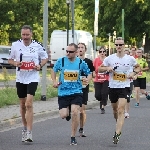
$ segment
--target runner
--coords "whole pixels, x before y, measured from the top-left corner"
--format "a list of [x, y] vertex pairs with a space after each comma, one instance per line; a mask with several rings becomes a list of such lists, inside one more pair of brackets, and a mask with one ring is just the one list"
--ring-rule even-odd
[[[71, 145], [77, 145], [77, 142], [75, 137], [79, 122], [79, 116], [80, 108], [82, 105], [83, 98], [82, 89], [82, 83], [86, 86], [88, 85], [90, 80], [92, 79], [92, 75], [87, 65], [84, 61], [77, 57], [78, 50], [78, 46], [76, 44], [72, 43], [67, 47], [66, 53], [67, 57], [65, 57], [58, 59], [53, 68], [51, 75], [53, 82], [53, 86], [54, 88], [58, 88], [58, 96], [59, 112], [62, 119], [66, 118], [67, 122], [68, 121], [72, 118], [71, 132]], [[56, 80], [56, 72], [60, 72], [60, 74], [59, 81]], [[81, 80], [81, 72], [82, 72], [88, 77], [83, 77]], [[71, 109], [69, 109], [69, 106], [71, 106]], [[71, 115], [70, 113], [71, 111]]]
[[[88, 99], [89, 87], [89, 83], [86, 87], [85, 85], [82, 86], [83, 98], [82, 106], [80, 110], [80, 124], [79, 133], [81, 137], [86, 137], [86, 135], [84, 133], [83, 127], [84, 127], [86, 120], [86, 113], [85, 109], [87, 104]], [[85, 58], [85, 56], [87, 49], [85, 44], [83, 43], [79, 43], [78, 46], [78, 57], [83, 60], [87, 63], [88, 67], [90, 70], [91, 74], [92, 74], [94, 70], [95, 70], [93, 65], [92, 60], [91, 60], [87, 58]], [[83, 73], [81, 73], [81, 77], [85, 77], [85, 74]]]
[[[32, 28], [28, 25], [24, 25], [21, 30], [21, 39], [17, 41], [12, 44], [10, 56], [9, 61], [10, 64], [16, 66], [16, 82], [17, 94], [20, 100], [20, 111], [22, 119], [22, 124], [23, 122], [24, 127], [22, 131], [22, 142], [33, 142], [32, 136], [33, 116], [33, 98], [35, 94], [38, 84], [40, 78], [39, 74], [39, 70], [47, 63], [48, 59], [47, 53], [42, 45], [34, 40], [32, 40]], [[40, 62], [39, 60], [40, 57]]]
[[140, 92], [145, 95], [148, 100], [150, 100], [150, 95], [148, 95], [148, 94], [145, 89], [146, 89], [146, 71], [149, 70], [148, 64], [146, 60], [147, 59], [142, 58], [143, 50], [144, 49], [139, 49], [141, 48], [137, 49], [137, 54], [138, 58], [136, 58], [137, 63], [139, 64], [141, 68], [141, 72], [138, 74], [137, 75], [137, 79], [133, 81], [135, 89], [135, 101], [136, 99], [135, 107], [139, 107], [140, 95], [139, 96]]
[[114, 117], [116, 121], [116, 129], [115, 134], [113, 137], [113, 143], [116, 144], [119, 142], [119, 137], [120, 139], [122, 129], [124, 122], [124, 112], [127, 101], [127, 91], [126, 87], [129, 87], [130, 85], [130, 81], [129, 83], [128, 78], [133, 78], [134, 74], [135, 73], [130, 73], [130, 67], [133, 66], [136, 68], [138, 67], [139, 69], [139, 66], [134, 58], [124, 54], [124, 40], [120, 37], [119, 37], [115, 40], [115, 44], [117, 52], [117, 53], [111, 55], [105, 58], [102, 65], [99, 68], [99, 72], [103, 72], [108, 71], [109, 73], [109, 98], [111, 102], [113, 110]]
[[[127, 103], [125, 107], [125, 118], [129, 118], [129, 114], [130, 104], [130, 98], [132, 93], [133, 87], [133, 79], [128, 79], [130, 83], [130, 87], [126, 87], [127, 89]], [[130, 55], [130, 52], [129, 48], [125, 48], [124, 51], [125, 54]], [[130, 72], [133, 72], [133, 68], [131, 65]], [[132, 57], [132, 56], [131, 55], [131, 57]]]
[[109, 78], [109, 74], [104, 73], [100, 73], [98, 72], [98, 68], [103, 62], [103, 61], [106, 57], [106, 49], [104, 47], [100, 47], [99, 51], [99, 55], [98, 56], [93, 62], [94, 68], [95, 66], [94, 77], [95, 77], [94, 80], [95, 96], [95, 97], [99, 102], [100, 100], [100, 104], [101, 114], [105, 114], [105, 106], [107, 105], [108, 95], [108, 90], [109, 80], [108, 82]]

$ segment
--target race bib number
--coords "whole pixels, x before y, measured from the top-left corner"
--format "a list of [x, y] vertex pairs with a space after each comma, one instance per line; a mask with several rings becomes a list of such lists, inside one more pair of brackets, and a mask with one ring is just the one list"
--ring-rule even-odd
[[64, 82], [77, 82], [79, 74], [79, 71], [73, 70], [65, 70], [64, 73]]
[[115, 80], [122, 81], [122, 82], [126, 81], [127, 77], [125, 74], [121, 74], [115, 73], [113, 75], [113, 80]]
[[106, 74], [102, 73], [98, 73], [97, 78], [99, 81], [104, 82], [106, 79]]
[[35, 66], [35, 63], [33, 62], [22, 62], [22, 67], [21, 65], [20, 70], [33, 70]]

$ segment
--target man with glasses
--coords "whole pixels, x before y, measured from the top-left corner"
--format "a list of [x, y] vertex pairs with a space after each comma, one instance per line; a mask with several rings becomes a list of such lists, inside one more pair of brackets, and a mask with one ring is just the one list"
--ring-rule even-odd
[[143, 53], [143, 49], [139, 48], [138, 50], [137, 48], [137, 57], [139, 58], [136, 58], [137, 63], [140, 65], [141, 69], [141, 71], [136, 75], [137, 77], [137, 79], [133, 81], [135, 90], [135, 98], [136, 100], [135, 107], [139, 107], [139, 105], [140, 95], [139, 97], [140, 92], [145, 95], [148, 100], [150, 100], [150, 97], [146, 91], [145, 92], [146, 86], [146, 71], [149, 70], [148, 64], [146, 60], [147, 59], [142, 58]]
[[[83, 81], [84, 85], [88, 85], [90, 80], [91, 80], [91, 74], [89, 69], [86, 63], [76, 56], [78, 52], [78, 47], [76, 44], [72, 43], [67, 46], [66, 53], [66, 57], [65, 57], [58, 59], [54, 66], [52, 71], [51, 73], [51, 77], [53, 81], [53, 86], [54, 88], [58, 88], [58, 96], [59, 112], [62, 119], [66, 118], [67, 121], [69, 121], [72, 117], [71, 134], [71, 144], [69, 145], [77, 145], [77, 140], [76, 142], [75, 136], [79, 122], [79, 116], [80, 108], [82, 105], [83, 96], [82, 87], [82, 83]], [[88, 78], [83, 78], [81, 82], [80, 76], [81, 78], [81, 72], [83, 72], [87, 77]], [[56, 73], [59, 72], [60, 72], [59, 81], [56, 80]], [[69, 106], [71, 106], [71, 118], [70, 117], [69, 110]]]
[[[86, 120], [86, 113], [85, 109], [87, 104], [88, 99], [89, 87], [89, 83], [88, 85], [84, 85], [82, 86], [83, 96], [82, 106], [80, 110], [80, 124], [79, 133], [81, 137], [86, 137], [86, 135], [84, 133], [83, 128], [85, 124]], [[87, 63], [89, 70], [90, 68], [91, 76], [91, 80], [92, 78], [92, 74], [94, 70], [95, 70], [93, 65], [92, 60], [91, 60], [87, 58], [85, 58], [85, 56], [87, 49], [85, 44], [83, 43], [79, 43], [78, 46], [78, 57], [83, 60]], [[86, 76], [82, 71], [81, 76], [81, 78], [86, 78]]]
[[120, 37], [119, 37], [115, 39], [115, 44], [117, 52], [117, 53], [111, 55], [105, 58], [102, 65], [99, 68], [99, 72], [105, 72], [105, 71], [109, 72], [109, 96], [113, 110], [114, 117], [116, 121], [116, 129], [115, 134], [113, 137], [113, 143], [116, 144], [119, 142], [119, 139], [121, 135], [121, 131], [124, 123], [124, 112], [127, 101], [127, 88], [125, 88], [130, 86], [130, 80], [129, 82], [128, 78], [133, 78], [135, 73], [130, 73], [130, 67], [133, 66], [136, 68], [139, 68], [139, 66], [136, 61], [135, 58], [125, 54], [124, 51], [124, 39]]

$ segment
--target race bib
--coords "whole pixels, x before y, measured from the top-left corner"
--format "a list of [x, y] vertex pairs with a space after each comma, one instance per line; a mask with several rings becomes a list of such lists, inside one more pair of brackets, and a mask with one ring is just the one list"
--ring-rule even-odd
[[105, 77], [107, 77], [105, 73], [98, 73], [97, 77], [98, 81], [103, 82], [108, 78]]
[[22, 62], [22, 67], [21, 65], [20, 70], [33, 70], [35, 66], [35, 63], [33, 62]]
[[64, 73], [64, 82], [77, 82], [79, 74], [79, 71], [77, 70], [65, 70]]
[[126, 81], [127, 77], [125, 74], [121, 74], [115, 73], [113, 75], [113, 80], [115, 80], [122, 81], [122, 82]]

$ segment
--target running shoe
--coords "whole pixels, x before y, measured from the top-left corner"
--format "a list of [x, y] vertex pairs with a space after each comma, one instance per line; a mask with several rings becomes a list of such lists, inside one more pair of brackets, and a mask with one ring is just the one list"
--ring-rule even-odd
[[148, 95], [146, 96], [147, 100], [150, 100], [150, 95]]
[[121, 131], [120, 134], [117, 134], [115, 131], [115, 135], [113, 137], [113, 143], [116, 144], [118, 143], [121, 136]]
[[86, 137], [86, 135], [85, 135], [83, 130], [81, 129], [79, 129], [80, 138], [81, 137]]
[[33, 142], [32, 136], [32, 132], [31, 131], [27, 131], [25, 142]]
[[135, 108], [138, 108], [139, 107], [139, 103], [135, 103]]
[[69, 114], [66, 118], [66, 119], [68, 122], [71, 118], [71, 105], [69, 105]]
[[77, 145], [77, 139], [76, 141], [75, 137], [71, 137], [71, 141], [70, 145]]
[[105, 109], [103, 107], [101, 110], [101, 114], [105, 114]]
[[22, 142], [25, 142], [27, 131], [26, 130], [22, 130]]
[[125, 118], [129, 118], [129, 113], [125, 113]]
[[131, 93], [130, 98], [134, 98], [134, 95], [132, 94]]

